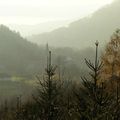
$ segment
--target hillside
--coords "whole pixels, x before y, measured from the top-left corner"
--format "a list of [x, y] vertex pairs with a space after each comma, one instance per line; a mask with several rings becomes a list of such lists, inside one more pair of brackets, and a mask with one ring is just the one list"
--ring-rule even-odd
[[0, 72], [3, 76], [3, 74], [14, 75], [25, 75], [30, 74], [28, 75], [35, 73], [39, 70], [40, 70], [40, 66], [42, 59], [40, 56], [45, 53], [42, 53], [43, 51], [42, 47], [41, 49], [36, 45], [27, 41], [27, 40], [21, 37], [20, 34], [10, 30], [10, 29], [5, 26], [1, 25], [0, 28]]
[[[14, 76], [32, 77], [39, 73], [40, 74], [42, 74], [46, 65], [46, 50], [45, 46], [37, 46], [37, 45], [27, 41], [27, 40], [21, 37], [20, 34], [10, 30], [8, 27], [1, 25], [0, 28], [0, 79], [2, 79], [5, 77], [9, 78], [9, 76], [15, 77]], [[60, 65], [61, 69], [61, 72], [64, 72], [66, 77], [70, 76], [68, 75], [74, 76], [76, 76], [75, 80], [76, 78], [77, 80], [80, 76], [82, 72], [83, 73], [85, 69], [84, 58], [94, 58], [94, 50], [90, 48], [89, 48], [82, 50], [75, 50], [71, 48], [67, 48], [62, 47], [60, 48], [56, 48], [50, 47], [50, 48], [52, 51], [52, 60], [54, 65]]]
[[108, 5], [99, 10], [92, 15], [88, 17], [81, 19], [70, 24], [69, 27], [62, 27], [51, 32], [35, 35], [32, 36], [28, 38], [29, 40], [39, 44], [45, 44], [47, 41], [50, 45], [57, 46], [64, 46], [73, 47], [82, 48], [90, 46], [95, 42], [93, 41], [99, 40], [99, 41], [102, 45], [106, 43], [109, 39], [113, 32], [118, 28], [120, 28], [120, 18], [119, 14], [120, 6], [120, 2], [119, 0], [115, 0], [111, 5]]

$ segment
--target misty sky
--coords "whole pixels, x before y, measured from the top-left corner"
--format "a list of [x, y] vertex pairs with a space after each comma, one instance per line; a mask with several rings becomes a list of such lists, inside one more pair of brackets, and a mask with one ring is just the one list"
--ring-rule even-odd
[[30, 25], [34, 24], [38, 24], [42, 22], [55, 21], [60, 20], [69, 20], [78, 19], [87, 15], [88, 15], [94, 11], [107, 4], [111, 3], [114, 0], [0, 0], [0, 24], [26, 24]]

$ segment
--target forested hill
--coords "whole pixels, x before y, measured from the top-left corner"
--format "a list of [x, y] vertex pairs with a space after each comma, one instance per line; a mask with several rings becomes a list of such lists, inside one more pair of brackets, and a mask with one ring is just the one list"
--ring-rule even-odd
[[0, 28], [0, 72], [1, 74], [6, 73], [12, 75], [16, 74], [25, 75], [34, 73], [40, 69], [40, 65], [43, 58], [41, 58], [42, 54], [44, 54], [43, 51], [43, 49], [34, 44], [29, 42], [25, 39], [20, 36], [20, 34], [10, 30], [10, 29], [5, 26], [1, 25]]
[[107, 43], [107, 42], [114, 31], [118, 28], [120, 28], [120, 17], [119, 13], [120, 9], [120, 0], [115, 0], [113, 3], [102, 8], [96, 12], [92, 15], [88, 17], [81, 19], [72, 23], [67, 27], [63, 27], [55, 30], [51, 32], [32, 36], [33, 37], [29, 37], [29, 40], [42, 44], [46, 42], [50, 43], [51, 45], [58, 46], [66, 46], [71, 47], [84, 48], [92, 45], [95, 40], [98, 40], [102, 45]]
[[[8, 76], [8, 75], [12, 76], [16, 75], [21, 76], [33, 76], [39, 73], [40, 74], [42, 74], [46, 65], [46, 59], [47, 53], [45, 45], [43, 46], [37, 46], [37, 45], [30, 42], [20, 36], [20, 34], [10, 30], [8, 27], [1, 25], [0, 28], [0, 77], [3, 76]], [[59, 65], [61, 66], [61, 70], [62, 72], [64, 71], [67, 78], [69, 75], [77, 77], [74, 79], [77, 79], [80, 75], [80, 74], [84, 72], [84, 68], [85, 68], [83, 64], [84, 62], [84, 58], [88, 57], [93, 58], [94, 58], [94, 50], [90, 48], [85, 49], [80, 51], [81, 50], [75, 50], [71, 48], [54, 48], [50, 47], [50, 50], [52, 50], [52, 60], [54, 65]], [[94, 41], [93, 44], [94, 46]]]

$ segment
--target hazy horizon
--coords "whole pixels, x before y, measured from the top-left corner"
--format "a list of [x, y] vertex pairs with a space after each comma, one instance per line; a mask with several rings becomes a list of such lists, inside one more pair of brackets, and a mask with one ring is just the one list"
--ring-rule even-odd
[[0, 1], [0, 24], [4, 24], [6, 25], [10, 24], [25, 25], [34, 25], [47, 22], [54, 21], [64, 21], [69, 20], [73, 21], [73, 20], [81, 18], [86, 16], [94, 12], [103, 6], [111, 3], [114, 0], [100, 0], [102, 1], [96, 0], [90, 0], [92, 1], [86, 0], [69, 0], [71, 1], [65, 0], [56, 0], [58, 1], [53, 0], [49, 1], [50, 0], [43, 0], [45, 1], [39, 0], [30, 0], [32, 1], [24, 0], [20, 0], [22, 1], [16, 0], [3, 0], [5, 1]]
[[0, 1], [0, 24], [3, 24], [20, 33], [23, 37], [30, 36], [36, 34], [44, 33], [45, 32], [49, 32], [55, 29], [63, 26], [67, 26], [72, 22], [90, 15], [99, 9], [108, 4], [113, 3], [111, 2], [115, 0], [100, 0], [102, 1], [96, 0], [91, 0], [93, 1], [85, 0], [69, 0], [71, 1], [65, 0], [56, 0], [58, 1], [53, 0], [49, 1], [47, 0], [41, 1], [43, 0], [30, 0], [32, 1], [24, 0], [19, 1], [17, 0], [3, 0], [5, 1]]

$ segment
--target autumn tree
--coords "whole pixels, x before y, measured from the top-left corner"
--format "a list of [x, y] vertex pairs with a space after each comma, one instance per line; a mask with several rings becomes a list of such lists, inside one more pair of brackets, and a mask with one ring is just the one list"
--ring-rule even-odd
[[102, 69], [102, 73], [104, 78], [108, 79], [113, 76], [119, 76], [120, 74], [120, 30], [118, 30], [120, 29], [116, 30], [113, 34], [109, 43], [108, 43], [102, 56], [102, 61], [104, 65]]
[[103, 68], [101, 72], [102, 72], [101, 76], [106, 79], [109, 83], [109, 89], [114, 95], [115, 100], [114, 100], [113, 104], [114, 108], [113, 114], [114, 113], [115, 120], [118, 120], [119, 115], [118, 117], [119, 113], [120, 115], [119, 106], [119, 98], [120, 92], [119, 94], [120, 80], [120, 29], [117, 29], [113, 34], [110, 41], [107, 45], [105, 49], [105, 51], [103, 55], [102, 56], [102, 60], [104, 64]]

